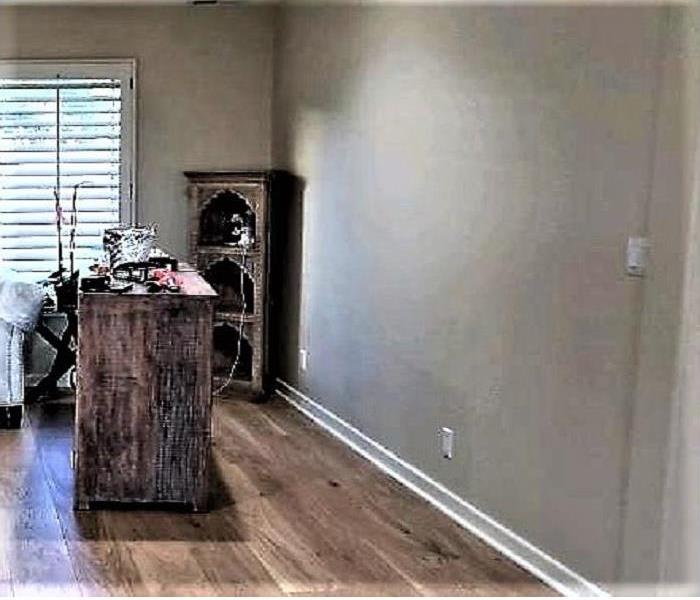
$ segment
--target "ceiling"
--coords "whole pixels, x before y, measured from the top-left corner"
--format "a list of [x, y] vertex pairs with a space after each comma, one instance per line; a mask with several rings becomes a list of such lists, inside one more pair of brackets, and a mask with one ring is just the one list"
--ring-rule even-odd
[[58, 6], [63, 5], [73, 5], [77, 4], [88, 5], [126, 5], [130, 6], [147, 5], [183, 5], [200, 4], [204, 6], [241, 3], [240, 0], [0, 0], [0, 6], [19, 5], [43, 5], [47, 6], [54, 5]]
[[[101, 5], [122, 6], [173, 5], [177, 6], [192, 5], [198, 5], [205, 8], [215, 5], [257, 4], [279, 2], [287, 4], [374, 4], [378, 3], [395, 4], [423, 4], [432, 5], [436, 4], [467, 5], [471, 4], [484, 5], [562, 5], [611, 4], [611, 0], [0, 0], [0, 6], [35, 5], [53, 6], [68, 5]], [[612, 4], [621, 5], [627, 4], [640, 5], [691, 4], [696, 0], [612, 0]]]

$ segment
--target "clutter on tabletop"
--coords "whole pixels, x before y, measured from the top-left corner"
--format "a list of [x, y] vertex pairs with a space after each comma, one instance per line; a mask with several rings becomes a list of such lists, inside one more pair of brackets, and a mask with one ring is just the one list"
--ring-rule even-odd
[[101, 292], [126, 293], [136, 289], [142, 293], [179, 293], [182, 286], [182, 279], [178, 272], [178, 260], [155, 247], [156, 238], [156, 225], [121, 226], [105, 230], [103, 238], [104, 257], [90, 267], [91, 274], [81, 279], [81, 291], [86, 292]]

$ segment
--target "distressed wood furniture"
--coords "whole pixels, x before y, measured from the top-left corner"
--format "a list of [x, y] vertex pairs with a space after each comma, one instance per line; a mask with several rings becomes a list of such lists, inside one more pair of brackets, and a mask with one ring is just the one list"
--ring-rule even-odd
[[179, 271], [183, 281], [180, 293], [150, 294], [138, 283], [131, 292], [123, 294], [80, 292], [78, 315], [78, 368], [75, 431], [75, 507], [86, 510], [93, 502], [129, 502], [180, 503], [188, 505], [195, 511], [206, 510], [211, 434], [211, 372], [212, 322], [215, 292], [192, 268], [184, 267]]
[[[272, 184], [277, 175], [267, 171], [226, 172], [186, 172], [190, 210], [190, 260], [219, 294], [215, 315], [214, 334], [214, 383], [217, 387], [226, 381], [237, 356], [238, 362], [231, 383], [232, 387], [258, 394], [263, 392], [267, 349], [267, 294], [269, 229], [268, 220]], [[231, 234], [233, 223], [239, 223], [247, 230], [244, 239]]]

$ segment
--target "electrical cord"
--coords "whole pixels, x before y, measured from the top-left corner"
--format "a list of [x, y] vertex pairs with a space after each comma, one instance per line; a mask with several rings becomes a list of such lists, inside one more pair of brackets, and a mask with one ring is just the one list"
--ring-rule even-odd
[[246, 248], [244, 246], [241, 258], [241, 264], [239, 270], [240, 275], [239, 286], [242, 302], [242, 306], [239, 321], [239, 326], [237, 347], [236, 356], [226, 379], [222, 385], [213, 392], [214, 397], [220, 395], [232, 382], [237, 368], [240, 361], [242, 346], [243, 330], [245, 315], [247, 308], [247, 303], [244, 285], [244, 276], [246, 252]]

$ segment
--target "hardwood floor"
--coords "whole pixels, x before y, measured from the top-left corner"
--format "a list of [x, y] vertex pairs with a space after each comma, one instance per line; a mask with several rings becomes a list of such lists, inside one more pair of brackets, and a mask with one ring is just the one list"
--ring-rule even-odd
[[64, 404], [32, 405], [22, 431], [0, 431], [0, 595], [552, 595], [552, 591], [343, 446], [279, 399], [259, 406], [239, 399], [217, 403], [214, 410], [215, 460], [211, 513], [203, 514], [133, 510], [107, 510], [73, 513], [73, 482], [70, 464], [73, 406]]

